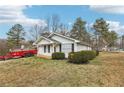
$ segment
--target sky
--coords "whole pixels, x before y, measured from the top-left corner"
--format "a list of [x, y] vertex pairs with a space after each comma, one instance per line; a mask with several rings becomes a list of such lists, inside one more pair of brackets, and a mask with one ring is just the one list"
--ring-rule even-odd
[[93, 6], [95, 5], [89, 5], [89, 6], [84, 5], [78, 6], [80, 5], [70, 5], [66, 6], [58, 5], [47, 5], [49, 6], [41, 5], [32, 5], [28, 6], [22, 5], [24, 6], [0, 6], [0, 38], [7, 38], [7, 36], [6, 34], [13, 25], [18, 23], [22, 25], [27, 33], [29, 33], [31, 27], [35, 25], [35, 24], [39, 24], [43, 26], [43, 27], [47, 25], [45, 21], [45, 20], [48, 16], [52, 16], [52, 15], [56, 14], [60, 16], [60, 21], [65, 24], [69, 26], [70, 30], [77, 17], [81, 17], [84, 21], [86, 21], [88, 25], [92, 25], [95, 21], [96, 19], [100, 18], [104, 18], [110, 25], [110, 30], [114, 30], [115, 31], [120, 35], [124, 34], [124, 6], [113, 6], [99, 5]]

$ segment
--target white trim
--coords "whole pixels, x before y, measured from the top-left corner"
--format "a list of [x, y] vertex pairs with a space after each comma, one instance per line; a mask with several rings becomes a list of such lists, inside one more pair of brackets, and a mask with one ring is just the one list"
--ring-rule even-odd
[[42, 36], [40, 36], [40, 38], [36, 40], [33, 44], [34, 45], [36, 45], [39, 41], [40, 43], [40, 41], [42, 38], [50, 42], [50, 43], [54, 43], [54, 42], [47, 38]]
[[[74, 39], [60, 34], [54, 32], [52, 33], [47, 37], [40, 36], [40, 38], [36, 40], [33, 44], [33, 45], [37, 45], [41, 40], [39, 39], [43, 39], [42, 38], [50, 42], [50, 44], [52, 43], [56, 43], [48, 38], [52, 37], [53, 35], [57, 35], [57, 36], [65, 38], [74, 42], [75, 43], [80, 43], [81, 45], [90, 46], [89, 44], [81, 44], [79, 40]], [[62, 43], [65, 44], [67, 43]], [[58, 40], [58, 42], [59, 42], [59, 41]]]
[[55, 33], [51, 33], [48, 37], [50, 37], [54, 35], [57, 35], [65, 38], [76, 42], [80, 42], [80, 41], [66, 36], [62, 35], [59, 34], [54, 32]]

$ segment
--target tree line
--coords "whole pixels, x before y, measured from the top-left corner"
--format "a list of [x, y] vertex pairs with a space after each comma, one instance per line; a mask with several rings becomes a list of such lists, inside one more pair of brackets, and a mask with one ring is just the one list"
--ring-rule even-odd
[[88, 44], [94, 49], [99, 50], [106, 46], [107, 47], [112, 47], [114, 45], [114, 41], [118, 38], [118, 33], [117, 35], [116, 31], [110, 31], [109, 24], [102, 18], [96, 19], [92, 26], [88, 26], [86, 21], [79, 17], [75, 20], [74, 24], [72, 24], [72, 28], [69, 30], [67, 25], [61, 22], [60, 17], [58, 15], [54, 15], [50, 17], [48, 17], [46, 18], [46, 22], [47, 26], [45, 27], [43, 27], [39, 24], [37, 24], [32, 27], [31, 28], [29, 32], [30, 39], [27, 42], [25, 38], [26, 37], [26, 33], [23, 26], [20, 24], [16, 24], [12, 26], [9, 30], [7, 34], [7, 41], [6, 45], [8, 49], [21, 48], [19, 47], [25, 43], [26, 44], [30, 44], [27, 46], [32, 46], [32, 43], [38, 39], [41, 35], [46, 37], [52, 32], [60, 33], [61, 34], [75, 39], [79, 40]]

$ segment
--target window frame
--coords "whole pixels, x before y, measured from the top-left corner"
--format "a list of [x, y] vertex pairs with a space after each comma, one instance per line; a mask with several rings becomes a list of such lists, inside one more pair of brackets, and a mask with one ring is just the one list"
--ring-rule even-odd
[[48, 45], [48, 53], [50, 53], [50, 45]]
[[59, 51], [62, 52], [62, 45], [60, 43], [59, 47]]
[[72, 44], [72, 52], [74, 52], [74, 44]]
[[44, 53], [46, 53], [46, 45], [44, 45]]

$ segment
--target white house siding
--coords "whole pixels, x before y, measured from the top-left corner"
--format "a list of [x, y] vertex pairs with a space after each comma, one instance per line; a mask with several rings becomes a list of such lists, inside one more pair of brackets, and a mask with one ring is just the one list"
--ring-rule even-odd
[[64, 44], [61, 45], [62, 51], [62, 52], [66, 53], [65, 54], [66, 59], [68, 57], [68, 53], [72, 52], [72, 44], [70, 43], [66, 44], [68, 43]]
[[37, 52], [38, 50], [37, 55], [39, 55], [43, 54], [43, 46], [37, 46]]
[[90, 47], [88, 47], [88, 50], [92, 50], [92, 48]]
[[50, 41], [44, 39], [42, 40], [37, 44], [39, 45], [43, 44], [42, 45], [46, 44], [44, 45], [49, 44], [50, 44]]
[[[45, 39], [43, 39], [38, 43], [37, 48], [38, 52], [37, 55], [42, 55], [51, 56], [52, 52], [53, 52], [53, 48], [51, 43], [49, 43], [51, 42]], [[46, 47], [46, 52], [44, 54], [44, 44]], [[48, 51], [48, 45], [50, 45], [50, 54]]]
[[61, 46], [57, 45], [54, 47], [56, 48], [56, 52], [60, 52], [60, 48], [59, 47]]
[[[68, 57], [68, 53], [72, 52], [72, 43], [73, 45], [74, 41], [72, 41], [62, 37], [54, 35], [55, 36], [50, 37], [53, 39], [61, 43], [61, 53], [62, 52], [66, 53], [65, 54], [66, 59]], [[59, 49], [60, 46], [57, 46], [56, 48], [56, 52], [60, 52], [60, 47]], [[75, 49], [73, 50], [76, 50], [76, 46], [77, 44], [75, 42], [74, 46]]]
[[87, 46], [79, 44], [77, 44], [77, 51], [86, 50], [91, 50], [91, 48]]
[[54, 35], [55, 36], [50, 37], [53, 39], [59, 42], [64, 44], [65, 43], [71, 43], [75, 42], [62, 37]]
[[[67, 38], [55, 35], [54, 35], [50, 38], [56, 41], [57, 41], [59, 42], [54, 42], [53, 40], [52, 44], [49, 40], [45, 39], [42, 39], [37, 45], [37, 47], [38, 53], [36, 54], [41, 55], [51, 56], [53, 52], [60, 52], [60, 43], [61, 45], [61, 52], [64, 52], [67, 59], [68, 55], [68, 53], [72, 52], [72, 44], [74, 44], [74, 52], [84, 50], [91, 50], [91, 48], [85, 45], [77, 44], [78, 43], [72, 40], [67, 39]], [[44, 45], [46, 45], [46, 53], [44, 53]], [[48, 53], [48, 45], [50, 45], [50, 53]], [[54, 51], [54, 47], [56, 47], [56, 51]]]
[[77, 43], [74, 43], [74, 52], [78, 51]]
[[46, 45], [46, 52], [44, 54], [44, 45], [39, 45], [37, 49], [38, 49], [38, 51], [37, 55], [42, 55], [51, 56], [51, 55], [53, 51], [53, 47], [54, 46], [50, 45], [50, 54], [48, 51], [48, 45]]

